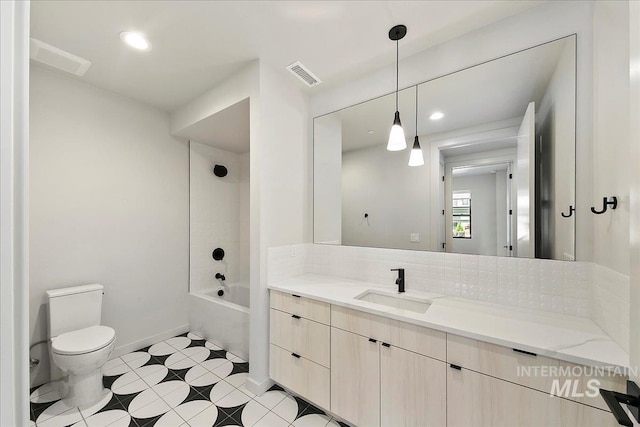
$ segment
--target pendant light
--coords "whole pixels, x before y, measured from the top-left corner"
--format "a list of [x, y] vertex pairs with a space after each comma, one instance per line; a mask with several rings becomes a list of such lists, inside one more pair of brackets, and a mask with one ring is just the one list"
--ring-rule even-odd
[[397, 151], [404, 150], [407, 146], [403, 129], [401, 123], [398, 104], [398, 93], [399, 81], [398, 77], [399, 59], [399, 52], [398, 41], [406, 35], [407, 29], [405, 25], [396, 25], [389, 32], [389, 37], [392, 41], [396, 41], [396, 109], [393, 123], [388, 141], [387, 150], [392, 151]]
[[420, 146], [418, 134], [418, 87], [416, 84], [416, 134], [413, 145], [410, 155], [408, 166], [412, 167], [424, 165], [424, 160], [422, 151]]

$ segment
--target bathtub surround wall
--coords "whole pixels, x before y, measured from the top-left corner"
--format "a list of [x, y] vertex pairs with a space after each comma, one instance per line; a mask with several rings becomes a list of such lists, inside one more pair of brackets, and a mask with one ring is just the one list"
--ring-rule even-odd
[[[200, 293], [218, 289], [221, 282], [214, 277], [216, 273], [225, 274], [227, 283], [249, 286], [249, 235], [247, 231], [249, 218], [249, 153], [237, 154], [191, 140], [190, 146], [190, 293]], [[213, 175], [213, 167], [217, 164], [224, 165], [228, 171], [228, 175], [222, 178]], [[212, 257], [212, 251], [218, 247], [224, 248], [225, 256], [222, 261], [215, 261]]]
[[[30, 223], [30, 342], [47, 339], [47, 314], [45, 290], [97, 282], [105, 286], [102, 323], [115, 329], [117, 335], [116, 356], [187, 330], [188, 246], [188, 145], [169, 136], [169, 115], [156, 109], [54, 72], [32, 66], [31, 82]], [[33, 385], [48, 381], [47, 346], [39, 345], [31, 354], [42, 361], [32, 377]]]
[[249, 219], [250, 241], [249, 245], [251, 302], [250, 319], [250, 374], [246, 385], [253, 393], [261, 393], [270, 387], [268, 363], [269, 343], [269, 307], [267, 286], [267, 247], [299, 243], [307, 239], [306, 231], [311, 229], [310, 214], [311, 201], [307, 196], [310, 163], [306, 162], [311, 149], [307, 143], [309, 134], [308, 98], [300, 84], [280, 69], [275, 69], [256, 60], [240, 72], [173, 113], [171, 117], [171, 129], [175, 132], [242, 100], [250, 98], [250, 208]]

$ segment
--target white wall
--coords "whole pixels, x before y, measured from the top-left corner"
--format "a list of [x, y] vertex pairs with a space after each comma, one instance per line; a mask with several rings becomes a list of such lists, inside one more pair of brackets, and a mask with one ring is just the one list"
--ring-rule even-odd
[[[420, 167], [408, 167], [409, 150], [397, 152], [389, 152], [383, 144], [374, 147], [355, 150], [343, 153], [342, 164], [342, 243], [346, 245], [424, 250], [429, 248], [430, 238], [429, 222], [425, 220], [431, 209], [429, 201], [431, 194], [428, 168], [424, 166]], [[411, 232], [419, 234], [420, 243], [410, 243]], [[425, 163], [429, 164], [429, 153], [424, 149]], [[363, 216], [368, 213], [368, 219]]]
[[[487, 174], [468, 176], [452, 176], [452, 191], [469, 191], [471, 195], [471, 239], [453, 238], [450, 252], [457, 253], [481, 255], [496, 255], [498, 225], [497, 221], [496, 182], [496, 174]], [[506, 200], [506, 193], [502, 196]]]
[[0, 177], [0, 309], [1, 316], [0, 329], [0, 425], [9, 426], [27, 425], [29, 418], [29, 402], [27, 397], [29, 388], [28, 357], [28, 254], [29, 250], [28, 235], [29, 101], [29, 1], [1, 1], [0, 6], [0, 91]]
[[[116, 353], [133, 350], [187, 327], [188, 228], [188, 147], [169, 135], [169, 116], [158, 110], [56, 73], [33, 66], [31, 79], [30, 272], [30, 336], [32, 342], [47, 338], [47, 318], [45, 290], [96, 282], [105, 287], [101, 322], [117, 330]], [[41, 363], [36, 382], [46, 381], [46, 363]]]
[[629, 94], [629, 4], [625, 2], [612, 2], [600, 1], [595, 3], [593, 19], [594, 36], [593, 71], [593, 133], [594, 149], [593, 175], [590, 181], [593, 185], [592, 205], [598, 209], [602, 208], [602, 198], [606, 196], [618, 196], [618, 208], [603, 215], [594, 215], [594, 229], [593, 262], [623, 274], [629, 275], [629, 189], [630, 169], [637, 166], [629, 162]]
[[[195, 293], [214, 290], [220, 286], [220, 282], [214, 277], [216, 273], [225, 274], [227, 282], [249, 286], [249, 235], [247, 231], [249, 219], [249, 153], [237, 154], [191, 140], [190, 145], [190, 286], [190, 292]], [[227, 177], [218, 177], [213, 174], [213, 167], [217, 164], [225, 166], [228, 171]], [[224, 248], [225, 256], [222, 261], [217, 261], [212, 258], [212, 251], [218, 247]]]
[[[629, 156], [631, 164], [640, 164], [640, 121], [632, 119], [640, 116], [640, 2], [630, 2], [629, 9], [629, 35], [630, 43], [629, 47], [630, 61], [630, 103], [629, 107], [630, 127], [630, 149]], [[631, 173], [630, 180], [631, 185], [630, 192], [631, 204], [630, 208], [633, 213], [630, 217], [630, 237], [631, 255], [630, 259], [631, 269], [631, 296], [630, 303], [637, 307], [640, 302], [640, 215], [637, 214], [640, 210], [640, 168], [634, 168]], [[640, 310], [635, 309], [631, 313], [630, 330], [630, 366], [640, 366]], [[639, 382], [640, 378], [635, 376], [632, 380]]]
[[314, 228], [313, 241], [319, 243], [341, 244], [342, 238], [342, 149], [342, 123], [340, 119], [332, 115], [328, 115], [314, 121], [314, 150], [313, 154], [314, 166], [313, 194], [314, 198]]
[[[592, 62], [591, 42], [592, 24], [592, 2], [549, 2], [519, 14], [433, 47], [400, 61], [400, 87], [404, 88], [495, 58], [575, 33], [577, 34], [577, 91], [578, 95], [576, 133], [577, 169], [576, 174], [577, 182], [590, 182], [592, 166], [591, 132], [592, 114], [591, 108]], [[390, 57], [389, 66], [348, 83], [319, 93], [311, 98], [310, 106], [311, 116], [314, 117], [395, 91], [395, 65]], [[577, 260], [590, 260], [592, 256], [592, 215], [585, 213], [576, 218]], [[576, 198], [579, 202], [580, 209], [588, 211], [592, 198], [591, 185], [578, 185]]]

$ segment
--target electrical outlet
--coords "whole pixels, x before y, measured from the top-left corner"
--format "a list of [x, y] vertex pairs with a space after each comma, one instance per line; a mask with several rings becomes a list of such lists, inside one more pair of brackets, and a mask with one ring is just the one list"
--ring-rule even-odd
[[411, 243], [419, 243], [419, 234], [417, 233], [411, 233], [410, 240]]

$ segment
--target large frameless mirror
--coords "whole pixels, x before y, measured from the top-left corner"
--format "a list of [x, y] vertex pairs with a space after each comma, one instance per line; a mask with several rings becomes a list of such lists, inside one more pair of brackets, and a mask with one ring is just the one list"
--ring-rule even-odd
[[[575, 216], [571, 209], [575, 201], [576, 37], [570, 36], [471, 67], [400, 91], [399, 108], [409, 149], [397, 152], [386, 151], [386, 145], [395, 107], [395, 93], [314, 118], [314, 243], [436, 251], [472, 254], [572, 260], [575, 252]], [[425, 161], [424, 166], [408, 167], [408, 161], [413, 139], [418, 134]]]

